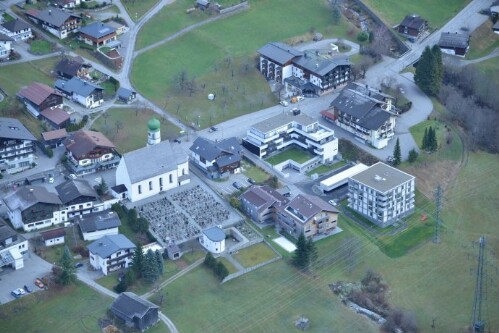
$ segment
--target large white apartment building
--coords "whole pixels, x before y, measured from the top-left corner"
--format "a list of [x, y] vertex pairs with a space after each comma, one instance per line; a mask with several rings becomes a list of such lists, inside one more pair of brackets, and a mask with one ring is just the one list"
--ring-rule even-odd
[[6, 172], [10, 174], [16, 173], [30, 168], [34, 160], [34, 150], [33, 143], [37, 140], [22, 123], [18, 119], [0, 117], [0, 172]]
[[266, 157], [273, 153], [283, 150], [288, 146], [295, 145], [300, 147], [320, 157], [322, 163], [332, 162], [338, 153], [338, 140], [334, 135], [334, 131], [324, 126], [320, 125], [318, 121], [304, 114], [298, 113], [285, 113], [273, 117], [253, 125], [247, 132], [247, 136], [242, 141], [243, 146], [260, 158]]
[[384, 228], [390, 225], [399, 218], [408, 215], [414, 210], [415, 194], [415, 177], [381, 162], [379, 162], [366, 170], [359, 173], [351, 177], [348, 183], [348, 206], [361, 214], [377, 225]]

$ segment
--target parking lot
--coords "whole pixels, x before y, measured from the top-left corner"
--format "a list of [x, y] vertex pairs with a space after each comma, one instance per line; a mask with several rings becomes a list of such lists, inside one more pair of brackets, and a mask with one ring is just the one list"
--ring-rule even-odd
[[46, 275], [50, 272], [52, 265], [43, 260], [39, 257], [30, 252], [24, 255], [24, 267], [18, 270], [14, 270], [10, 268], [4, 268], [2, 272], [0, 272], [0, 303], [4, 304], [16, 299], [10, 294], [14, 289], [21, 288], [26, 285], [34, 292], [43, 291], [34, 285], [35, 278], [40, 278]]

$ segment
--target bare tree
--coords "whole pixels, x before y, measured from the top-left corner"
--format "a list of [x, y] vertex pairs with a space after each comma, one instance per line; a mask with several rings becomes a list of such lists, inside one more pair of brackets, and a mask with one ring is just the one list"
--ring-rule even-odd
[[124, 123], [120, 120], [116, 120], [115, 123], [116, 129], [116, 133], [117, 133], [124, 127]]

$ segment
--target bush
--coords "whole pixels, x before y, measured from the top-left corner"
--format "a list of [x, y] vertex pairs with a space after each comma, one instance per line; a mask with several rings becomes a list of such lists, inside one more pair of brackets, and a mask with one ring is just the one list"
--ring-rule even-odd
[[126, 291], [128, 287], [126, 280], [127, 279], [122, 279], [114, 288], [114, 289], [117, 293], [121, 293]]
[[413, 149], [409, 151], [408, 161], [411, 163], [415, 162], [417, 159], [419, 154], [418, 153], [415, 149]]
[[357, 40], [360, 42], [364, 42], [368, 40], [369, 38], [369, 34], [370, 33], [362, 31], [364, 32], [360, 32], [357, 36]]

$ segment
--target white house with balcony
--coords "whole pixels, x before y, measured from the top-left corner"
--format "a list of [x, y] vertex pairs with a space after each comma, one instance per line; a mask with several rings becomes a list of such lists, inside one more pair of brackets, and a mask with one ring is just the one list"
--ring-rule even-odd
[[11, 228], [7, 224], [0, 220], [0, 269], [3, 267], [10, 267], [15, 270], [20, 269], [24, 267], [24, 260], [23, 255], [28, 252], [28, 242], [25, 238], [18, 234]]
[[306, 115], [295, 111], [294, 113], [287, 113], [278, 115], [265, 120], [254, 125], [247, 131], [247, 135], [242, 141], [242, 145], [261, 159], [284, 150], [288, 147], [295, 146], [307, 151], [316, 156], [317, 163], [329, 163], [333, 161], [338, 153], [338, 139], [334, 135], [334, 131], [322, 125], [316, 120]]
[[11, 174], [20, 172], [29, 169], [34, 161], [34, 151], [33, 144], [36, 140], [32, 133], [17, 119], [0, 117], [0, 173], [5, 172]]
[[349, 179], [348, 186], [348, 206], [364, 216], [378, 226], [383, 228], [392, 224], [401, 218], [409, 214], [414, 210], [415, 204], [415, 177], [409, 174], [381, 162], [378, 162], [366, 170], [356, 174]]
[[125, 268], [128, 268], [132, 261], [133, 254], [136, 247], [128, 238], [121, 234], [116, 235], [107, 235], [102, 237], [88, 245], [90, 264], [93, 269], [102, 271], [101, 272], [105, 275], [113, 271]]
[[331, 122], [355, 135], [357, 139], [369, 144], [375, 148], [381, 149], [387, 146], [389, 141], [394, 137], [394, 130], [398, 114], [393, 104], [393, 97], [390, 96], [370, 87], [356, 83], [351, 83], [345, 87], [337, 98], [331, 102], [332, 112], [329, 110], [322, 111], [321, 114], [324, 119]]

